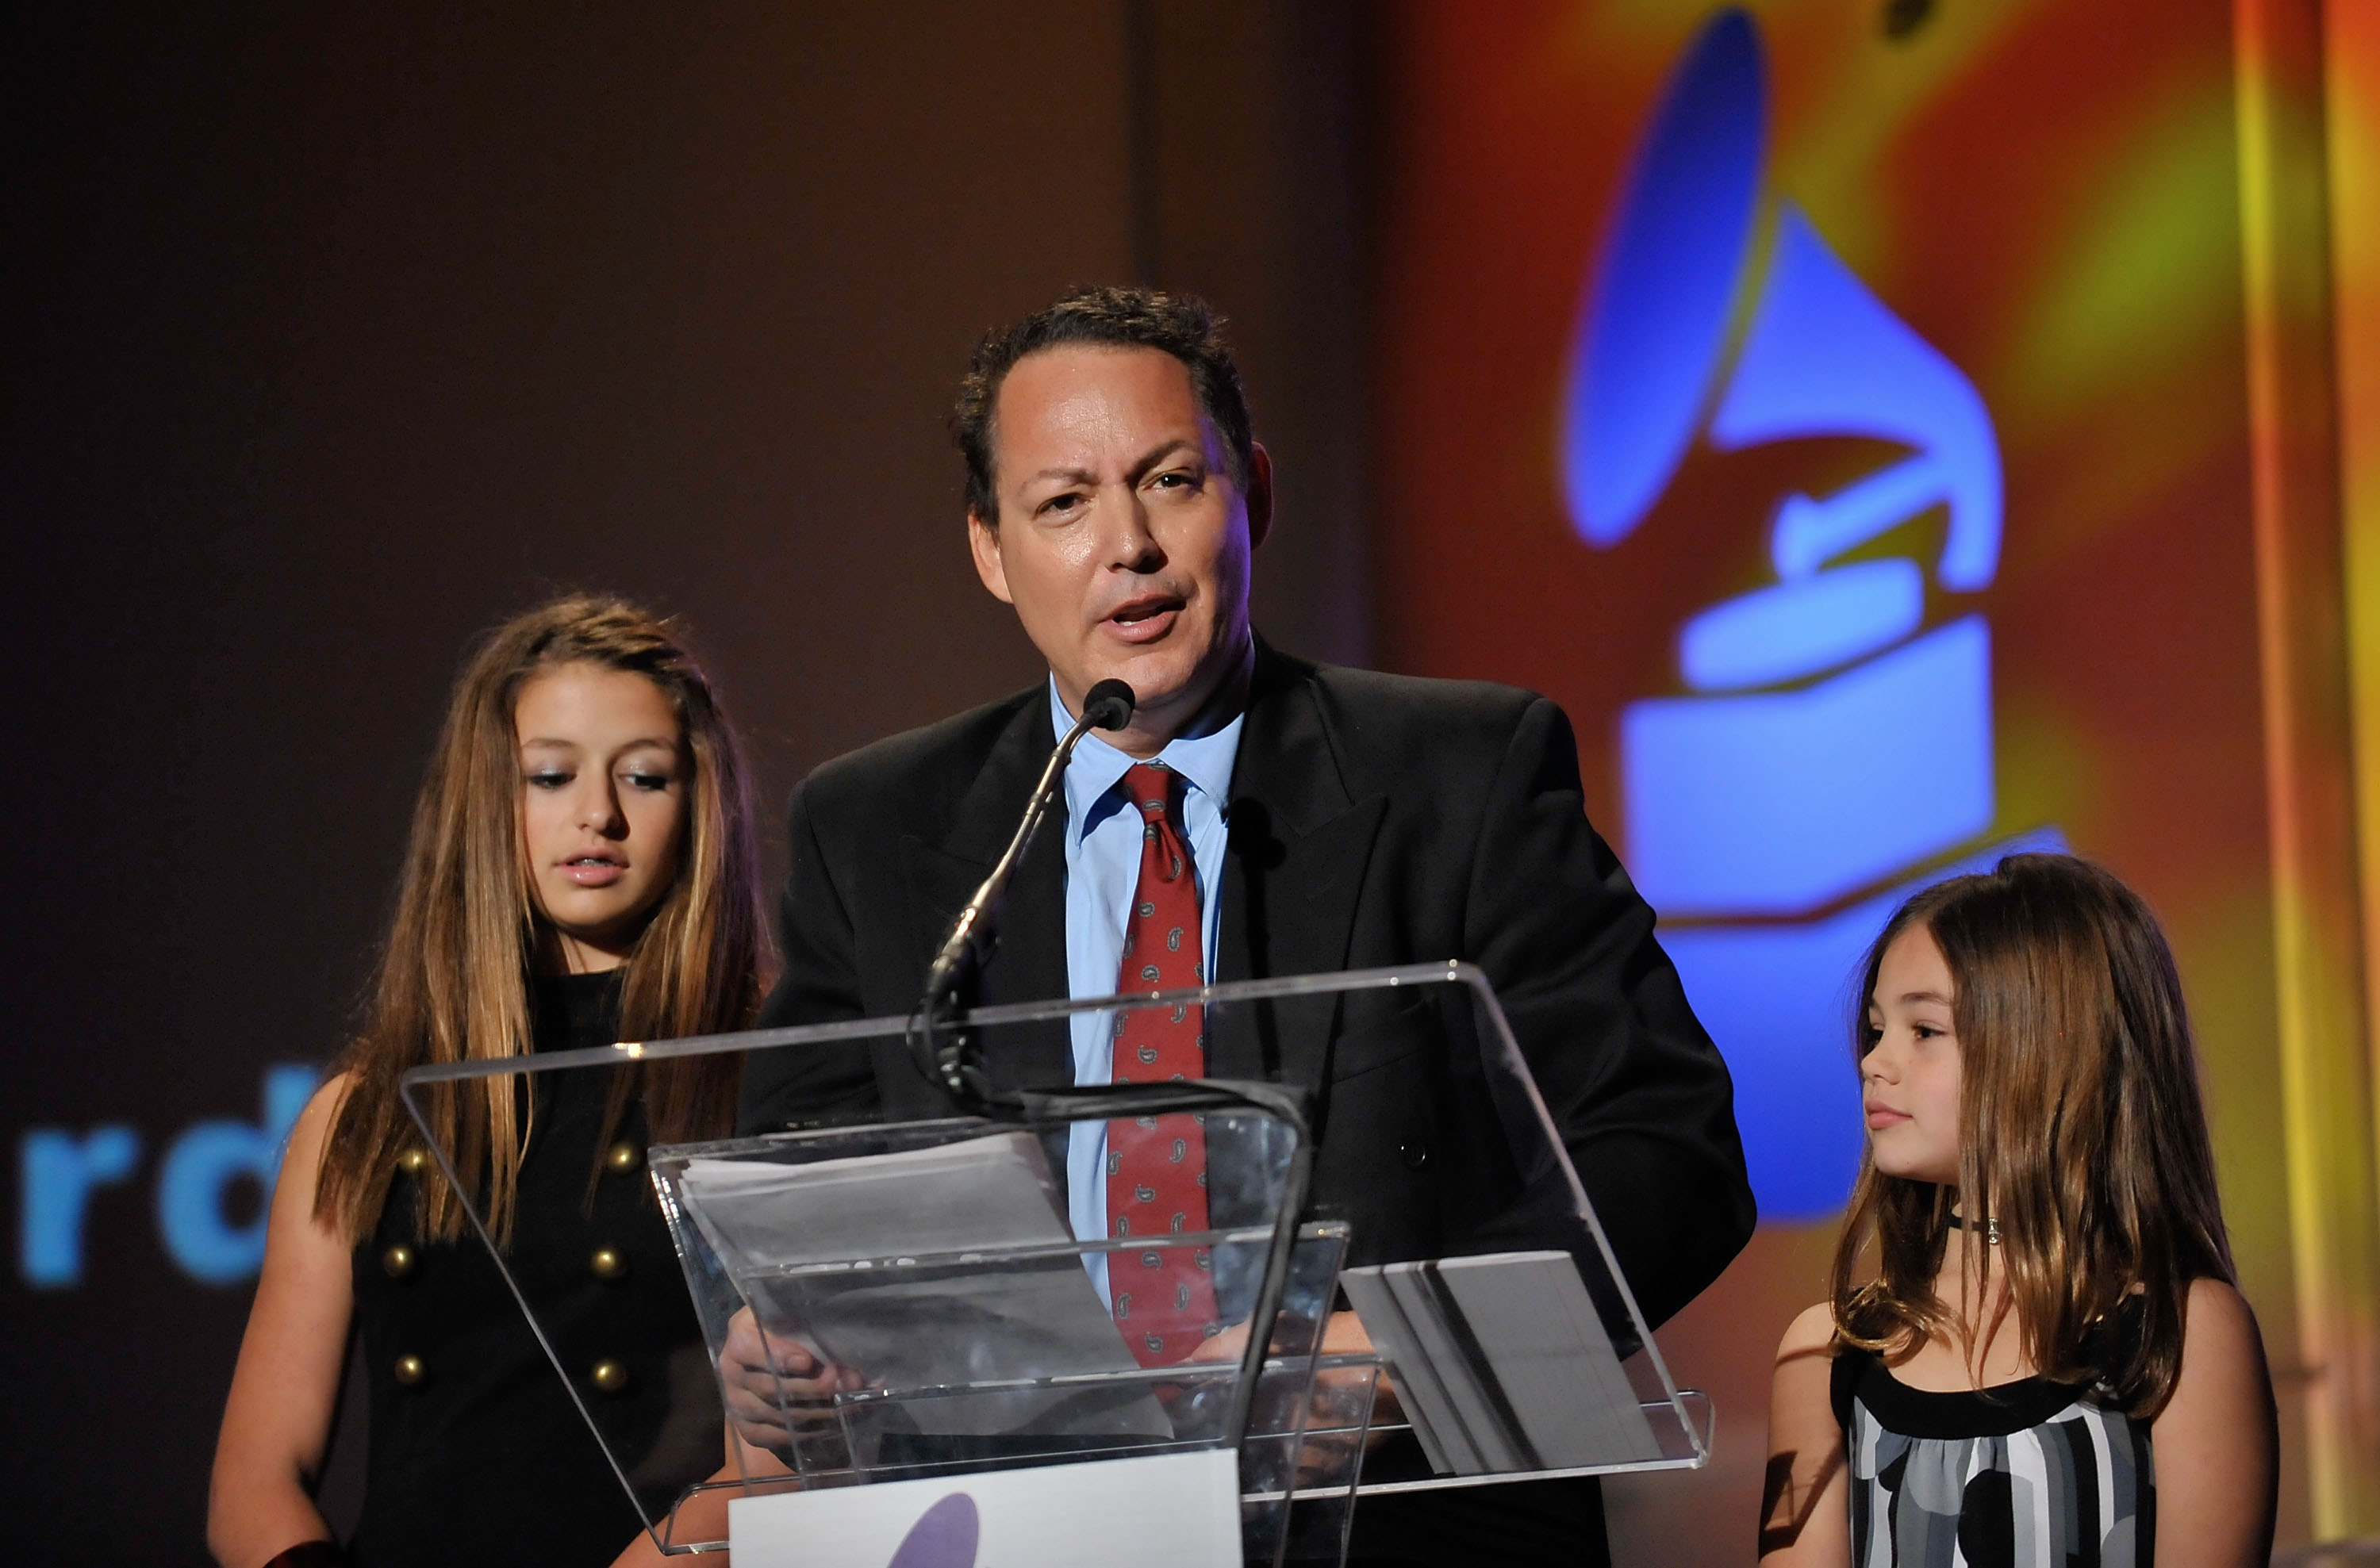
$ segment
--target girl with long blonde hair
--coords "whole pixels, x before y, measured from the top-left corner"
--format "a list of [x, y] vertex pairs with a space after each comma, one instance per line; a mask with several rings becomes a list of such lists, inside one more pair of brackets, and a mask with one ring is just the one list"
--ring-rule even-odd
[[[211, 1491], [209, 1545], [226, 1568], [325, 1563], [611, 1562], [640, 1524], [573, 1401], [610, 1412], [611, 1427], [658, 1442], [670, 1381], [701, 1338], [642, 1164], [643, 1146], [732, 1131], [735, 1089], [732, 1058], [705, 1058], [598, 1074], [508, 1075], [430, 1086], [424, 1117], [465, 1190], [442, 1179], [396, 1091], [408, 1067], [744, 1029], [763, 995], [766, 938], [747, 772], [713, 686], [669, 624], [619, 599], [580, 597], [548, 603], [496, 628], [462, 670], [418, 802], [391, 926], [360, 1030], [295, 1128], [273, 1202], [265, 1261], [225, 1416]], [[310, 1498], [332, 1426], [352, 1328], [370, 1380], [370, 1450], [362, 1518], [353, 1541], [339, 1549]], [[541, 1324], [565, 1357], [583, 1341], [602, 1357], [558, 1378], [465, 1212], [474, 1203], [516, 1277], [560, 1281]]]
[[2143, 901], [2106, 871], [2069, 855], [2023, 854], [1920, 892], [1895, 913], [1867, 956], [1855, 1039], [1869, 1140], [1835, 1260], [1830, 1299], [1802, 1313], [1783, 1338], [1775, 1375], [1760, 1554], [1767, 1564], [1877, 1565], [2265, 1564], [2273, 1538], [2277, 1448], [2272, 1393], [2255, 1321], [2236, 1287], [2181, 986], [2166, 940]]

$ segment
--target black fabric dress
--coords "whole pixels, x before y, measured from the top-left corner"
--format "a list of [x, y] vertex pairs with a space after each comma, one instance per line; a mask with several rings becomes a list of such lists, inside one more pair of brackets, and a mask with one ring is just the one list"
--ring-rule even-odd
[[[478, 1236], [423, 1247], [417, 1235], [414, 1178], [400, 1173], [371, 1238], [353, 1253], [354, 1299], [370, 1380], [370, 1448], [365, 1503], [350, 1553], [365, 1565], [608, 1564], [641, 1528], [637, 1511]], [[604, 1139], [606, 1073], [569, 1070], [537, 1077], [539, 1101], [522, 1169], [509, 1262], [580, 1395], [643, 1492], [665, 1507], [678, 1486], [707, 1474], [720, 1463], [722, 1428], [698, 1321], [644, 1166], [645, 1121], [637, 1104]], [[540, 1051], [608, 1045], [615, 1037], [617, 973], [538, 980], [531, 1001]], [[634, 1154], [603, 1162], [589, 1211], [589, 1188], [599, 1159], [625, 1142]], [[420, 1376], [406, 1382], [397, 1369], [414, 1357]]]
[[2151, 1423], [2098, 1401], [2093, 1389], [2034, 1377], [1973, 1392], [1931, 1392], [1902, 1384], [1874, 1352], [1839, 1349], [1831, 1372], [1831, 1398], [1848, 1457], [1853, 1565], [1862, 1568], [2145, 1568], [2155, 1559], [2155, 1498]]

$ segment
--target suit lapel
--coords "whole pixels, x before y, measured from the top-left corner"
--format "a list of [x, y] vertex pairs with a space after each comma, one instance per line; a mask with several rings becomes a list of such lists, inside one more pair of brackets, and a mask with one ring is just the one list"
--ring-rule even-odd
[[[1357, 802], [1350, 794], [1313, 689], [1313, 669], [1260, 645], [1232, 779], [1216, 976], [1223, 982], [1338, 971], [1345, 965], [1358, 896], [1387, 802], [1379, 794]], [[959, 911], [1003, 850], [1053, 742], [1045, 702], [1027, 700], [1002, 733], [937, 840], [910, 835], [904, 841], [918, 976]], [[1063, 802], [1059, 802], [1012, 882], [1001, 924], [1001, 946], [983, 976], [982, 1003], [1061, 999], [1069, 995], [1065, 941]], [[1216, 1077], [1318, 1084], [1338, 1010], [1334, 997], [1313, 1003], [1236, 1007], [1209, 1018], [1208, 1073]], [[1008, 1028], [990, 1045], [995, 1076], [1003, 1082], [1046, 1086], [1073, 1080], [1072, 1049], [1067, 1028], [1061, 1022]]]
[[[1382, 795], [1357, 802], [1350, 795], [1312, 687], [1313, 670], [1260, 646], [1233, 778], [1217, 974], [1224, 981], [1333, 972], [1345, 966], [1358, 894], [1387, 802]], [[1209, 1072], [1218, 1077], [1317, 1083], [1337, 1007], [1328, 997], [1317, 1003], [1244, 1007], [1210, 1022]]]
[[[1003, 852], [1052, 744], [1046, 702], [1028, 700], [1001, 735], [974, 781], [963, 793], [939, 844], [915, 835], [904, 839], [919, 981], [952, 923]], [[1001, 917], [997, 949], [984, 971], [978, 1001], [982, 1005], [1057, 999], [1067, 996], [1063, 883], [1065, 809], [1062, 796], [1044, 823], [1010, 884]], [[1066, 1027], [1060, 1023], [1004, 1027], [986, 1046], [995, 1079], [1004, 1083], [1045, 1087], [1072, 1081], [1072, 1055]]]

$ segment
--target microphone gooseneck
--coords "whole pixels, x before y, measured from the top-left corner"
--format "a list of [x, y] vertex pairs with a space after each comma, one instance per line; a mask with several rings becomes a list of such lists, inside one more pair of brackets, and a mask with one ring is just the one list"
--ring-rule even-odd
[[909, 1046], [920, 1071], [967, 1107], [979, 1110], [989, 1103], [989, 1093], [969, 1031], [953, 1027], [972, 1002], [975, 985], [997, 945], [999, 918], [1009, 881], [1062, 788], [1065, 767], [1081, 738], [1091, 730], [1119, 730], [1129, 722], [1137, 702], [1129, 683], [1111, 678], [1094, 684], [1085, 695], [1081, 715], [1050, 754], [1006, 850], [958, 915], [928, 971], [923, 996], [909, 1031]]
[[[929, 971], [924, 995], [907, 1033], [913, 1061], [929, 1081], [943, 1089], [965, 1115], [1052, 1128], [1088, 1120], [1252, 1110], [1291, 1130], [1287, 1166], [1281, 1174], [1279, 1222], [1273, 1224], [1250, 1322], [1269, 1323], [1278, 1317], [1309, 1188], [1313, 1163], [1309, 1092], [1295, 1086], [1206, 1080], [1111, 1083], [1047, 1089], [993, 1090], [972, 1031], [957, 1022], [969, 1008], [981, 970], [996, 947], [998, 918], [1008, 882], [1062, 786], [1065, 767], [1081, 738], [1091, 729], [1120, 730], [1132, 718], [1136, 697], [1125, 681], [1109, 679], [1087, 692], [1079, 718], [1053, 751], [1005, 852], [958, 916]], [[1224, 1421], [1227, 1431], [1245, 1429], [1268, 1340], [1250, 1335]]]

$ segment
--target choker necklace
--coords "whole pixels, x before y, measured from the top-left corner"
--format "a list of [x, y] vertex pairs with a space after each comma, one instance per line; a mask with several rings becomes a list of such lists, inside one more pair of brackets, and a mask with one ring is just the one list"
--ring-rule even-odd
[[[1986, 1219], [1984, 1237], [1986, 1245], [1996, 1246], [2001, 1243], [2000, 1230], [1996, 1219]], [[1964, 1230], [1969, 1228], [1961, 1217], [1955, 1212], [1949, 1216], [1948, 1224], [1951, 1228]]]

